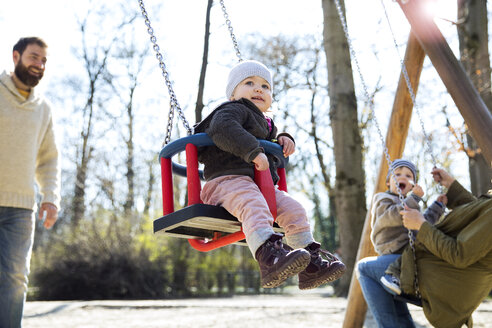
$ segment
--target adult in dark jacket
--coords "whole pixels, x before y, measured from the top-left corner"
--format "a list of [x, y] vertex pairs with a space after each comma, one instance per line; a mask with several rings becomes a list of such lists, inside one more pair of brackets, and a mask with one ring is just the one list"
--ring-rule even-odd
[[[447, 194], [448, 202], [447, 206], [453, 210], [434, 226], [422, 220], [422, 215], [411, 209], [402, 212], [403, 222], [407, 228], [419, 230], [415, 246], [416, 252], [419, 290], [422, 296], [424, 314], [431, 324], [436, 327], [460, 327], [464, 324], [472, 327], [472, 313], [489, 294], [492, 288], [492, 190], [486, 195], [476, 198], [445, 171], [438, 169], [433, 169], [435, 179], [440, 180], [442, 185], [449, 188]], [[406, 249], [402, 255], [401, 282], [403, 291], [408, 294], [414, 294], [414, 264], [413, 255], [410, 249]]]
[[[232, 68], [227, 82], [226, 95], [230, 101], [223, 104], [216, 109], [201, 123], [195, 128], [195, 132], [206, 132], [216, 145], [198, 149], [198, 160], [204, 164], [204, 175], [207, 181], [202, 190], [201, 197], [204, 203], [222, 206], [241, 222], [248, 246], [259, 263], [261, 280], [263, 288], [272, 288], [278, 286], [291, 276], [299, 274], [299, 288], [304, 289], [315, 288], [322, 284], [339, 278], [345, 270], [345, 265], [328, 252], [321, 250], [320, 245], [314, 241], [306, 213], [302, 205], [283, 191], [276, 189], [277, 216], [276, 221], [285, 231], [288, 245], [294, 250], [285, 247], [282, 242], [282, 235], [274, 232], [272, 227], [274, 219], [263, 196], [254, 181], [254, 169], [263, 170], [270, 169], [274, 183], [278, 181], [276, 159], [272, 156], [267, 156], [256, 138], [277, 142], [283, 147], [284, 156], [290, 156], [296, 148], [293, 138], [285, 133], [277, 135], [277, 129], [272, 119], [263, 115], [269, 110], [272, 100], [272, 79], [270, 71], [262, 64], [256, 61], [243, 61]], [[323, 260], [322, 254], [327, 256]]]
[[[492, 213], [492, 201], [490, 193], [477, 198], [467, 191], [451, 176], [444, 170], [435, 168], [432, 172], [435, 180], [448, 189], [446, 196], [448, 200], [447, 206], [452, 210], [434, 226], [427, 222], [420, 211], [408, 208], [401, 212], [405, 228], [418, 231], [415, 243], [418, 285], [421, 296], [424, 313], [429, 322], [435, 327], [458, 328], [465, 324], [472, 328], [472, 313], [489, 293], [492, 287]], [[365, 258], [357, 264], [359, 280], [366, 300], [380, 327], [414, 327], [410, 315], [402, 311], [403, 303], [393, 299], [392, 295], [386, 292], [379, 281], [385, 270], [384, 266], [376, 267], [372, 258]], [[414, 295], [415, 263], [411, 247], [406, 247], [401, 257], [401, 287], [404, 293], [410, 295]]]

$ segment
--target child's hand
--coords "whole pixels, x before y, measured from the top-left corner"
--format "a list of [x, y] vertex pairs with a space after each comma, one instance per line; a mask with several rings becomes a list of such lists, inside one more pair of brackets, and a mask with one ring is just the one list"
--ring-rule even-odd
[[444, 194], [442, 194], [437, 197], [437, 201], [442, 203], [442, 204], [446, 206], [448, 201], [447, 196]]
[[288, 137], [284, 136], [280, 136], [278, 139], [278, 141], [279, 145], [283, 146], [283, 151], [284, 157], [287, 157], [291, 155], [295, 152], [295, 143]]
[[252, 162], [255, 164], [255, 168], [260, 171], [266, 170], [269, 168], [269, 164], [267, 156], [263, 153], [259, 153]]
[[421, 186], [417, 184], [415, 184], [412, 190], [413, 193], [417, 196], [421, 198], [423, 197], [424, 193], [424, 192]]
[[420, 211], [415, 209], [412, 209], [405, 205], [405, 209], [403, 211], [399, 211], [402, 216], [403, 220], [403, 224], [407, 229], [414, 230], [419, 230], [421, 226], [425, 221], [425, 219]]
[[447, 188], [456, 180], [447, 172], [445, 170], [434, 167], [432, 171], [431, 172], [435, 181], [439, 183], [443, 186]]

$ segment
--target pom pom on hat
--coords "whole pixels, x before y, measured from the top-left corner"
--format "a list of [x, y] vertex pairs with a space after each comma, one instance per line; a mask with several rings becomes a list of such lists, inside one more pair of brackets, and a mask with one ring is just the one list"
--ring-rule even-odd
[[267, 81], [273, 91], [273, 86], [272, 75], [269, 69], [263, 64], [257, 61], [251, 60], [242, 61], [233, 67], [230, 72], [228, 77], [226, 89], [226, 95], [227, 99], [230, 99], [234, 90], [239, 83], [245, 79], [252, 76], [258, 76], [262, 78]]

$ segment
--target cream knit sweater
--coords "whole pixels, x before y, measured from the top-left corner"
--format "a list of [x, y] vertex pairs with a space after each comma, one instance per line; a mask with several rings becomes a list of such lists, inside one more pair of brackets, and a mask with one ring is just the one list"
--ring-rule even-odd
[[60, 181], [59, 156], [55, 141], [51, 112], [49, 104], [32, 90], [27, 100], [20, 95], [9, 74], [4, 71], [0, 76], [0, 206], [33, 209], [35, 205], [35, 182], [37, 182], [42, 199], [42, 203], [47, 202], [55, 204], [59, 208], [60, 199], [59, 190]]

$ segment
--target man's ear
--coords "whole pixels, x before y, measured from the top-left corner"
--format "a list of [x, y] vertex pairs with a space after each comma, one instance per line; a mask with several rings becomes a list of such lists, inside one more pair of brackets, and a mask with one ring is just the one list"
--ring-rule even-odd
[[19, 52], [16, 50], [14, 50], [13, 53], [13, 60], [15, 65], [17, 65], [20, 60], [21, 56]]

